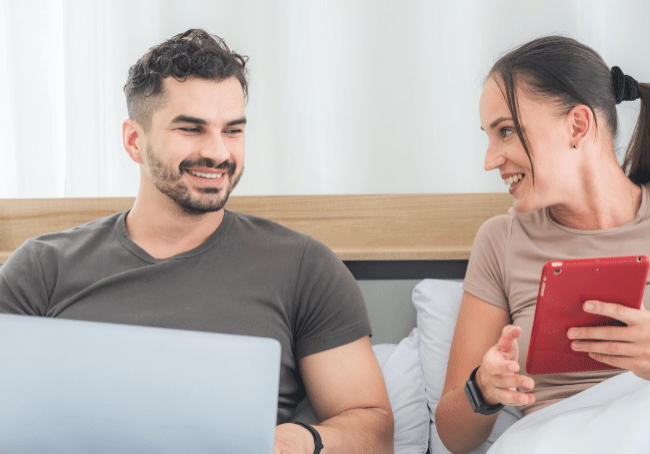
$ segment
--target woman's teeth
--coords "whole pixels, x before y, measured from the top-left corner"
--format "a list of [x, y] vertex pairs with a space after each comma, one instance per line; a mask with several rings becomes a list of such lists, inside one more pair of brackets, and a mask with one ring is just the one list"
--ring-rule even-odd
[[204, 173], [188, 170], [188, 172], [192, 175], [204, 178], [214, 179], [219, 178], [224, 174], [222, 173]]
[[522, 173], [520, 173], [504, 179], [504, 183], [509, 186], [514, 184], [523, 179], [524, 178], [524, 174]]

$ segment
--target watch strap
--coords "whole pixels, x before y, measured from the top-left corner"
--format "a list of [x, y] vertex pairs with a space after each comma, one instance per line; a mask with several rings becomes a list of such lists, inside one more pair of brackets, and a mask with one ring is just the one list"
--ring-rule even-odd
[[490, 406], [486, 405], [484, 398], [476, 382], [476, 372], [480, 366], [474, 369], [465, 385], [464, 390], [472, 409], [476, 413], [486, 415], [491, 415], [500, 411], [505, 406], [500, 403]]
[[315, 448], [313, 454], [319, 454], [324, 447], [320, 435], [316, 429], [310, 425], [297, 421], [292, 421], [292, 423], [296, 424], [303, 427], [309, 431], [312, 435], [314, 439]]

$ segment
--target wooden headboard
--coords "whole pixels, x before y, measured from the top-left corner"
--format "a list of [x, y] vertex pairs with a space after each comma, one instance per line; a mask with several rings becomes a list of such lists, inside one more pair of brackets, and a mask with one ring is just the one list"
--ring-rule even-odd
[[[311, 235], [327, 244], [348, 266], [358, 279], [419, 278], [439, 274], [440, 263], [447, 270], [457, 267], [451, 274], [442, 277], [462, 277], [477, 229], [486, 220], [496, 215], [505, 213], [513, 203], [509, 194], [411, 194], [389, 195], [320, 195], [298, 196], [232, 196], [225, 207], [230, 210], [262, 216]], [[0, 199], [0, 264], [27, 239], [45, 233], [63, 230], [132, 207], [133, 198], [63, 198], [59, 199]]]

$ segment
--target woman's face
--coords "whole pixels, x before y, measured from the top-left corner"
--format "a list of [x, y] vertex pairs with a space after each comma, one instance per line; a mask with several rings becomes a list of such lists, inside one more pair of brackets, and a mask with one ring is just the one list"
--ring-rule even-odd
[[491, 77], [485, 83], [479, 105], [481, 128], [488, 134], [489, 142], [485, 157], [484, 166], [485, 170], [498, 169], [501, 177], [509, 187], [509, 193], [513, 196], [515, 210], [522, 212], [529, 211], [564, 202], [575, 189], [579, 154], [577, 150], [572, 148], [572, 127], [568, 116], [559, 114], [557, 107], [547, 102], [534, 100], [521, 90], [517, 90], [520, 122], [521, 127], [528, 139], [529, 149], [535, 172], [534, 186], [529, 158], [516, 132], [511, 114], [503, 94], [495, 79]]

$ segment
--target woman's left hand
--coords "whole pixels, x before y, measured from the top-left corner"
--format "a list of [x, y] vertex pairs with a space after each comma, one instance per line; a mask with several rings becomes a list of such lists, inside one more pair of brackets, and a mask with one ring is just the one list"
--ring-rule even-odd
[[571, 346], [573, 350], [587, 352], [591, 358], [615, 367], [629, 370], [640, 377], [650, 381], [650, 312], [646, 311], [642, 306], [640, 310], [634, 309], [618, 304], [591, 300], [584, 303], [583, 308], [588, 313], [603, 315], [624, 322], [627, 326], [615, 326], [570, 328], [567, 333], [568, 338], [573, 340]]

